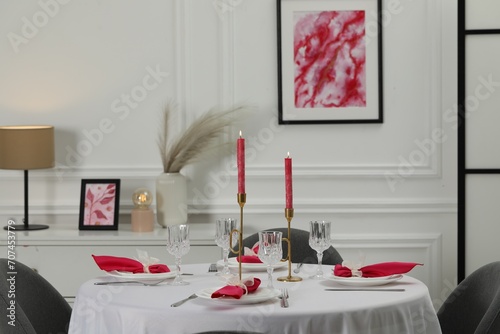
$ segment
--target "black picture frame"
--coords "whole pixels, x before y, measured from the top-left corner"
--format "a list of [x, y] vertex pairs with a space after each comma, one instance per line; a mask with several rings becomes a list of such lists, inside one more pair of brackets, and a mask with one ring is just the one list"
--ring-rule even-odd
[[[347, 0], [277, 0], [278, 83], [278, 114], [279, 124], [319, 124], [342, 123], [383, 123], [383, 72], [382, 49], [382, 0], [361, 0], [357, 1]], [[324, 30], [328, 30], [330, 40], [324, 37]], [[349, 15], [356, 19], [348, 20]], [[328, 19], [331, 24], [324, 24]], [[351, 44], [356, 37], [356, 44]]]
[[120, 183], [120, 179], [81, 179], [81, 186], [80, 207], [79, 220], [79, 230], [118, 230], [119, 217]]

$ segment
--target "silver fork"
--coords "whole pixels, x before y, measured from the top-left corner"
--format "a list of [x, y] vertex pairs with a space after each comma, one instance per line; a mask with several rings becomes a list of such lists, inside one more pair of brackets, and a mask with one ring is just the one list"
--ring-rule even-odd
[[281, 307], [285, 308], [289, 307], [289, 305], [288, 301], [289, 295], [287, 289], [288, 288], [282, 288], [281, 291]]
[[135, 283], [136, 284], [140, 284], [146, 286], [155, 286], [165, 281], [170, 278], [166, 278], [155, 282], [147, 282], [131, 280], [127, 281], [111, 281], [99, 282], [95, 282], [94, 285], [105, 285], [124, 284], [131, 284]]

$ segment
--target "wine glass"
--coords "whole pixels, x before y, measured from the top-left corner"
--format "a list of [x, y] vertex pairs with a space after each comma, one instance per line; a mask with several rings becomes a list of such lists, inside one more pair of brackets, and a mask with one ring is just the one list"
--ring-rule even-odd
[[167, 226], [167, 251], [171, 254], [175, 256], [176, 272], [176, 276], [174, 280], [169, 285], [185, 285], [190, 284], [182, 279], [180, 268], [182, 256], [188, 253], [190, 249], [189, 232], [189, 226], [185, 224], [178, 225], [171, 225]]
[[331, 244], [331, 238], [330, 234], [331, 230], [331, 222], [325, 221], [310, 221], [310, 227], [309, 244], [311, 248], [317, 252], [318, 261], [318, 265], [316, 273], [309, 278], [318, 279], [323, 279], [322, 262], [323, 253]]
[[215, 241], [217, 245], [222, 248], [223, 254], [223, 260], [224, 266], [221, 272], [217, 273], [217, 275], [229, 275], [230, 271], [228, 265], [228, 258], [230, 246], [232, 247], [236, 246], [237, 238], [232, 237], [232, 245], [230, 245], [230, 235], [232, 231], [236, 229], [236, 219], [228, 218], [216, 220], [216, 224]]
[[267, 287], [274, 290], [272, 275], [274, 267], [273, 266], [281, 261], [283, 253], [282, 250], [282, 232], [274, 231], [260, 231], [259, 234], [259, 245], [258, 256], [261, 261], [267, 266], [268, 279], [268, 283]]

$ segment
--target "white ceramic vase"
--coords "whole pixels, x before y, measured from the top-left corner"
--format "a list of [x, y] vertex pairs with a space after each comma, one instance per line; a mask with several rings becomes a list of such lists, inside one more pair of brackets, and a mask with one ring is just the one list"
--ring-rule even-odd
[[161, 173], [156, 180], [156, 200], [157, 220], [158, 224], [165, 228], [170, 225], [183, 224], [187, 223], [187, 182], [185, 177], [179, 173]]

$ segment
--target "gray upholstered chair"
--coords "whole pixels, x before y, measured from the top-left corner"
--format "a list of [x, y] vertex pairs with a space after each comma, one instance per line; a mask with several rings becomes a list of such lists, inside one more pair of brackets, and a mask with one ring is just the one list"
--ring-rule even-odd
[[[5, 310], [11, 305], [11, 301], [15, 301], [15, 327], [8, 324], [9, 318], [0, 320], [0, 333], [19, 334], [58, 334], [67, 333], [71, 314], [71, 307], [56, 289], [46, 280], [40, 275], [30, 268], [19, 262], [12, 261], [9, 263], [14, 263], [14, 267], [10, 268], [7, 259], [0, 259], [0, 307]], [[7, 274], [13, 271], [17, 273], [14, 275]], [[9, 315], [10, 311], [6, 313]]]
[[[317, 263], [317, 253], [309, 245], [309, 232], [301, 229], [291, 228], [292, 260], [293, 263], [309, 263], [313, 264]], [[333, 246], [332, 246], [323, 252], [322, 264], [329, 265], [340, 264], [343, 260], [341, 256]], [[243, 246], [250, 248], [259, 240], [258, 233], [255, 233], [243, 239]], [[283, 232], [283, 238], [288, 237], [288, 228], [272, 228], [266, 230], [279, 231]], [[283, 241], [283, 257], [286, 258], [288, 254], [288, 245]], [[235, 253], [230, 253], [229, 257], [235, 257]]]
[[495, 334], [500, 333], [500, 261], [485, 265], [475, 271], [463, 280], [448, 297], [437, 313], [443, 334], [469, 333], [484, 334]]

